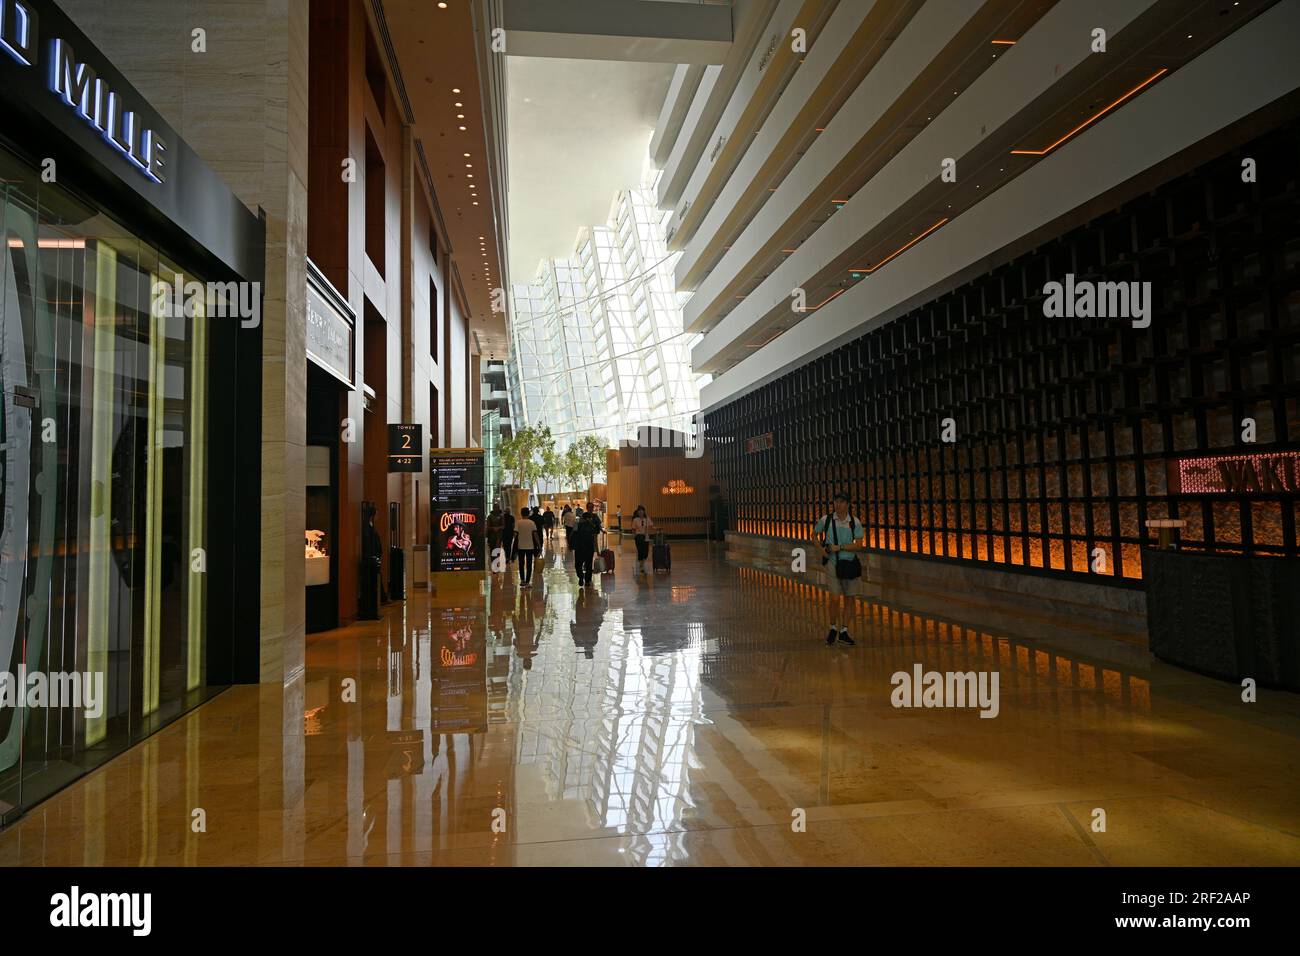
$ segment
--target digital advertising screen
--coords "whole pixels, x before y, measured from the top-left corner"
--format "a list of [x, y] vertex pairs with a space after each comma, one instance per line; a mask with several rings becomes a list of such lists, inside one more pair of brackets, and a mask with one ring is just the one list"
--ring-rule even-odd
[[485, 571], [484, 490], [484, 465], [482, 449], [430, 449], [431, 534], [432, 572]]

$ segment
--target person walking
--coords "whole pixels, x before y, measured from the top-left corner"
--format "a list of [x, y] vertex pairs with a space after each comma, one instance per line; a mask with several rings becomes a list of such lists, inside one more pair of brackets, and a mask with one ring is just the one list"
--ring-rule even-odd
[[575, 525], [572, 536], [572, 545], [575, 556], [575, 565], [580, 589], [591, 586], [593, 574], [593, 562], [598, 540], [599, 526], [592, 515], [588, 514]]
[[653, 521], [649, 517], [644, 505], [638, 505], [634, 511], [632, 523], [637, 556], [637, 573], [646, 574], [644, 564], [649, 555], [650, 535], [654, 527]]
[[851, 513], [848, 495], [839, 491], [833, 497], [833, 511], [818, 521], [813, 532], [823, 551], [823, 563], [826, 567], [827, 583], [832, 596], [832, 625], [826, 636], [826, 643], [829, 647], [837, 642], [851, 647], [856, 644], [845, 626], [850, 615], [846, 609], [846, 598], [856, 596], [858, 583], [862, 574], [861, 562], [856, 553], [865, 549], [865, 532], [863, 527]]
[[495, 505], [486, 520], [485, 527], [488, 549], [488, 560], [490, 569], [494, 553], [500, 545], [504, 527], [504, 518], [499, 505]]
[[502, 547], [504, 551], [504, 557], [507, 564], [511, 563], [514, 559], [515, 523], [515, 516], [506, 508], [503, 512], [502, 541]]
[[565, 531], [565, 537], [566, 549], [571, 550], [573, 531], [577, 523], [577, 517], [571, 506], [566, 504], [564, 508], [560, 519]]
[[539, 530], [530, 517], [530, 510], [524, 507], [521, 511], [521, 518], [515, 523], [516, 551], [518, 559], [520, 583], [522, 588], [530, 588], [535, 555], [538, 545]]

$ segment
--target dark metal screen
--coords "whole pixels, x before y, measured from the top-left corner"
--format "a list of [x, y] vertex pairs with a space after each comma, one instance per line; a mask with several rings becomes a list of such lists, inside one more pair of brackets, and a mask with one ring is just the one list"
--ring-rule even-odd
[[[706, 415], [705, 433], [717, 481], [731, 500], [735, 531], [803, 538], [840, 488], [848, 492], [875, 548], [1006, 566], [1139, 579], [1148, 518], [1184, 518], [1184, 547], [1296, 556], [1298, 496], [1285, 492], [1178, 497], [1168, 493], [1165, 462], [1176, 455], [1216, 451], [1262, 452], [1300, 446], [1300, 126], [1293, 122], [1158, 188]], [[1152, 282], [1151, 327], [1135, 329], [1128, 319], [1045, 318], [1043, 285], [1068, 273], [1080, 280]], [[1242, 160], [1255, 159], [1258, 182], [1243, 182]], [[942, 441], [943, 420], [952, 418], [957, 440]], [[1242, 441], [1246, 418], [1254, 419], [1255, 443]], [[774, 440], [751, 443], [745, 441], [771, 432]]]

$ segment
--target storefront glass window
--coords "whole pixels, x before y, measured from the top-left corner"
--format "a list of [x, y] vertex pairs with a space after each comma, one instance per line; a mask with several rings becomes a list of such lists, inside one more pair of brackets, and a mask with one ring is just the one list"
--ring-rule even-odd
[[208, 319], [198, 296], [187, 313], [154, 300], [156, 283], [197, 280], [148, 243], [55, 184], [41, 182], [38, 171], [0, 150], [0, 227], [3, 231], [3, 263], [0, 269], [0, 384], [3, 394], [0, 442], [0, 726], [0, 822], [10, 818], [194, 706], [216, 690], [206, 684], [205, 572], [208, 400]]

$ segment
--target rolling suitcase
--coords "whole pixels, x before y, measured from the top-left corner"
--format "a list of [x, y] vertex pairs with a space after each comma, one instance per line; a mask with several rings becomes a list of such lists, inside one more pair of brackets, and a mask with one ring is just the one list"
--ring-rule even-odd
[[655, 537], [652, 552], [652, 565], [654, 572], [664, 571], [666, 573], [671, 571], [671, 554], [670, 547], [666, 542], [664, 535], [661, 531]]
[[606, 546], [600, 553], [600, 557], [603, 562], [603, 573], [612, 573], [615, 569], [615, 555], [614, 551]]

